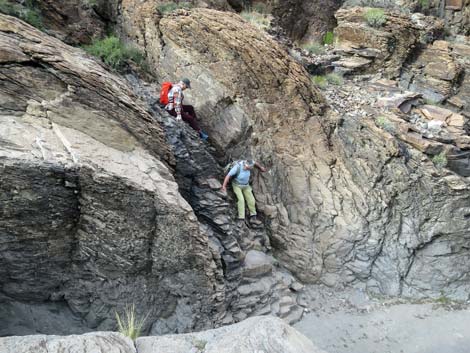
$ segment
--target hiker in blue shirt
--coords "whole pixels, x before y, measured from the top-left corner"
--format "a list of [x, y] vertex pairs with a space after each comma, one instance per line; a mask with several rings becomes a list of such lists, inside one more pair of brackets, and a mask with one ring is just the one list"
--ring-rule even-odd
[[222, 187], [222, 191], [226, 192], [226, 188], [230, 178], [233, 178], [232, 183], [232, 187], [234, 192], [237, 197], [238, 217], [238, 221], [244, 221], [245, 217], [245, 199], [250, 213], [250, 223], [254, 225], [261, 225], [262, 223], [256, 217], [257, 214], [255, 204], [255, 199], [253, 195], [251, 186], [249, 184], [251, 170], [256, 167], [265, 173], [266, 169], [256, 162], [252, 160], [245, 160], [236, 162], [225, 177]]

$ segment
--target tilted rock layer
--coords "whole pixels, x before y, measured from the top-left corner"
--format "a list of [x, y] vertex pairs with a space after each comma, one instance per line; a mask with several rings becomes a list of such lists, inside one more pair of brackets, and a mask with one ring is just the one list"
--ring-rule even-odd
[[[211, 311], [215, 309], [216, 268], [207, 244], [207, 235], [201, 232], [196, 218], [191, 208], [181, 196], [168, 166], [174, 162], [159, 125], [141, 108], [125, 83], [86, 56], [82, 50], [69, 47], [12, 17], [0, 15], [0, 137], [0, 187], [1, 191], [0, 244], [0, 299], [5, 309], [14, 299], [29, 303], [56, 303], [58, 308], [64, 303], [84, 320], [84, 326], [93, 329], [111, 329], [115, 326], [114, 315], [128, 304], [135, 303], [137, 312], [148, 316], [147, 325], [170, 316], [182, 306], [187, 310], [179, 317], [192, 329], [212, 322]], [[15, 318], [2, 309], [2, 324]], [[3, 335], [13, 334], [6, 325], [1, 327]], [[67, 331], [65, 327], [56, 327], [57, 332]]]

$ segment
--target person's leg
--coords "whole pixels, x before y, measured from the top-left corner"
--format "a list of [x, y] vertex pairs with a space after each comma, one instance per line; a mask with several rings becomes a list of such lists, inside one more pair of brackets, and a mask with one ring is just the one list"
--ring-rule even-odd
[[249, 212], [250, 212], [250, 216], [254, 216], [257, 214], [256, 209], [255, 203], [255, 199], [253, 195], [251, 186], [248, 185], [242, 189], [243, 191], [244, 197], [248, 206]]
[[244, 219], [245, 217], [245, 201], [243, 195], [242, 190], [239, 186], [234, 183], [232, 183], [232, 187], [235, 194], [237, 198], [238, 218], [240, 219]]
[[167, 111], [171, 116], [176, 117], [177, 115], [176, 111], [173, 109], [171, 110], [167, 110]]
[[184, 111], [193, 117], [193, 118], [197, 120], [197, 118], [195, 110], [193, 106], [191, 105], [182, 105], [182, 107], [183, 111]]
[[181, 115], [183, 120], [189, 124], [195, 131], [200, 132], [201, 130], [201, 129], [195, 117], [183, 110]]

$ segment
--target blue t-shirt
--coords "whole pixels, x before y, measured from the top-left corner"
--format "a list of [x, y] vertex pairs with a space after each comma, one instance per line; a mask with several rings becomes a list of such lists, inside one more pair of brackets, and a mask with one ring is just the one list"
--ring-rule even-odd
[[240, 185], [247, 185], [249, 182], [251, 172], [250, 169], [245, 170], [243, 166], [243, 162], [239, 162], [233, 167], [231, 169], [228, 174], [228, 175], [232, 177], [236, 175], [238, 171], [238, 175], [235, 179], [236, 183]]

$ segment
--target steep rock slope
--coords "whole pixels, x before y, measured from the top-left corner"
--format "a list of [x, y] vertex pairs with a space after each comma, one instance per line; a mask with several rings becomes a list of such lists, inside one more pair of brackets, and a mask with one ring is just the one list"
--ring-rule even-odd
[[466, 298], [470, 284], [467, 278], [469, 211], [470, 203], [468, 180], [452, 174], [440, 175], [424, 155], [412, 147], [400, 144], [370, 124], [356, 118], [346, 119], [329, 112], [321, 95], [312, 87], [304, 70], [288, 56], [278, 44], [244, 23], [237, 15], [207, 10], [184, 11], [161, 18], [150, 10], [139, 12], [140, 17], [128, 17], [128, 32], [145, 49], [155, 71], [163, 80], [189, 76], [193, 83], [190, 97], [200, 113], [204, 127], [208, 130], [217, 148], [234, 157], [251, 154], [269, 166], [271, 172], [255, 179], [254, 183], [260, 209], [264, 212], [276, 256], [304, 281], [322, 281], [330, 285], [345, 283], [364, 283], [372, 290], [390, 295], [439, 296], [443, 292], [454, 298]]
[[[174, 161], [160, 127], [139, 104], [124, 81], [104, 69], [80, 50], [68, 46], [11, 17], [0, 15], [0, 190], [0, 252], [0, 299], [2, 303], [2, 335], [33, 332], [27, 328], [9, 332], [9, 323], [17, 319], [13, 313], [14, 301], [48, 306], [54, 312], [66, 306], [83, 319], [83, 327], [89, 329], [114, 329], [114, 314], [128, 303], [135, 302], [138, 313], [148, 313], [147, 325], [175, 314], [191, 328], [204, 327], [213, 321], [212, 313], [220, 299], [215, 298], [219, 284], [217, 270], [208, 247], [206, 234], [202, 232], [191, 208], [181, 196], [168, 166]], [[59, 321], [51, 328], [57, 332], [68, 332]], [[37, 325], [46, 327], [49, 323], [39, 321]], [[46, 314], [39, 319], [48, 320]]]

